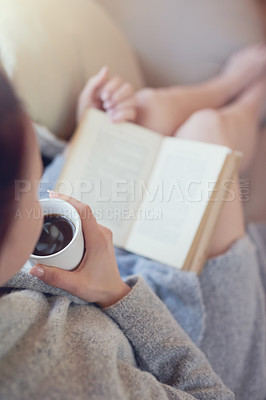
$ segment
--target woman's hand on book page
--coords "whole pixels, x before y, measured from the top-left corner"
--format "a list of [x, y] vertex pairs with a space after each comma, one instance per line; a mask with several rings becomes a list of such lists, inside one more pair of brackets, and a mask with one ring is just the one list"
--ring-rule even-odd
[[[73, 271], [66, 271], [61, 269], [39, 265], [32, 268], [31, 274], [42, 280], [44, 282], [51, 285], [65, 290], [81, 298], [86, 301], [96, 303], [102, 307], [108, 307], [117, 302], [129, 293], [130, 288], [121, 278], [119, 273], [115, 256], [112, 238], [112, 232], [108, 229], [97, 223], [90, 207], [70, 197], [51, 192], [49, 196], [67, 201], [75, 207], [79, 213], [82, 221], [82, 225], [85, 244], [85, 251], [84, 256], [78, 268]], [[42, 274], [39, 273], [43, 270]]]
[[136, 117], [136, 104], [135, 91], [132, 85], [128, 82], [124, 82], [119, 76], [115, 76], [107, 82], [105, 86], [101, 89], [101, 99], [103, 102], [103, 109], [108, 113], [110, 117], [113, 122], [130, 121], [135, 121]]
[[136, 105], [135, 90], [131, 84], [122, 80], [119, 76], [109, 78], [108, 67], [103, 67], [97, 74], [89, 79], [79, 97], [77, 109], [77, 122], [79, 122], [87, 108], [93, 107], [107, 112], [113, 122], [130, 121], [135, 121], [136, 117]]

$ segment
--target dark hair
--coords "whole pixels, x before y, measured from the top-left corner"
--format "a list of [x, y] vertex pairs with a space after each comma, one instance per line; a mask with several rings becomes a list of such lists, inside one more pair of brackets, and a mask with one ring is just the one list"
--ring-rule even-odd
[[14, 217], [15, 203], [15, 181], [22, 178], [25, 153], [25, 144], [26, 120], [22, 107], [5, 75], [0, 70], [0, 251], [7, 232]]

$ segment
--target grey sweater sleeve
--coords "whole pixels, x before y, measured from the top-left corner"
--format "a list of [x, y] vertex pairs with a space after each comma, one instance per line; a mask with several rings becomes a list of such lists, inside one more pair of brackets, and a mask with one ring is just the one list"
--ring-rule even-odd
[[234, 395], [227, 389], [213, 371], [203, 354], [193, 343], [173, 318], [163, 304], [146, 286], [142, 280], [133, 277], [126, 282], [133, 288], [129, 294], [119, 302], [105, 311], [120, 327], [133, 346], [139, 369], [134, 368], [119, 361], [117, 375], [125, 390], [121, 399], [137, 398], [154, 399], [180, 399], [184, 400], [193, 399], [220, 399], [227, 400], [234, 399]]

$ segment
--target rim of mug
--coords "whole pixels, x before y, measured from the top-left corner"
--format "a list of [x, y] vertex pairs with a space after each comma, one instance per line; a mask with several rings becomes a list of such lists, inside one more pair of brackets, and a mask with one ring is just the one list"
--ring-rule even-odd
[[[60, 199], [53, 199], [48, 198], [44, 199], [39, 200], [42, 205], [42, 203], [55, 202], [62, 202], [68, 205], [69, 208], [72, 209], [77, 216], [77, 220], [79, 225], [78, 227], [74, 226], [76, 227], [74, 235], [71, 241], [64, 248], [57, 252], [49, 255], [43, 256], [31, 254], [30, 257], [32, 259], [38, 259], [47, 260], [54, 257], [59, 255], [65, 251], [72, 244], [74, 240], [76, 240], [79, 233], [82, 228], [81, 221], [81, 219], [78, 212], [74, 206], [73, 206], [68, 202], [64, 200]], [[71, 221], [74, 223], [77, 221]], [[62, 215], [64, 214], [59, 214]]]

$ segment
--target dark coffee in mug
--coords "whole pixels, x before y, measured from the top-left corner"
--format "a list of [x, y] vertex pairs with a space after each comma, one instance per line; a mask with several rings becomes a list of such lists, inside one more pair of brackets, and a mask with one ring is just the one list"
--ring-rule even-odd
[[70, 243], [74, 236], [75, 232], [75, 227], [72, 221], [66, 217], [61, 215], [55, 214], [44, 215], [44, 220], [41, 234], [34, 251], [33, 254], [37, 256], [48, 256], [56, 253], [63, 249]]

